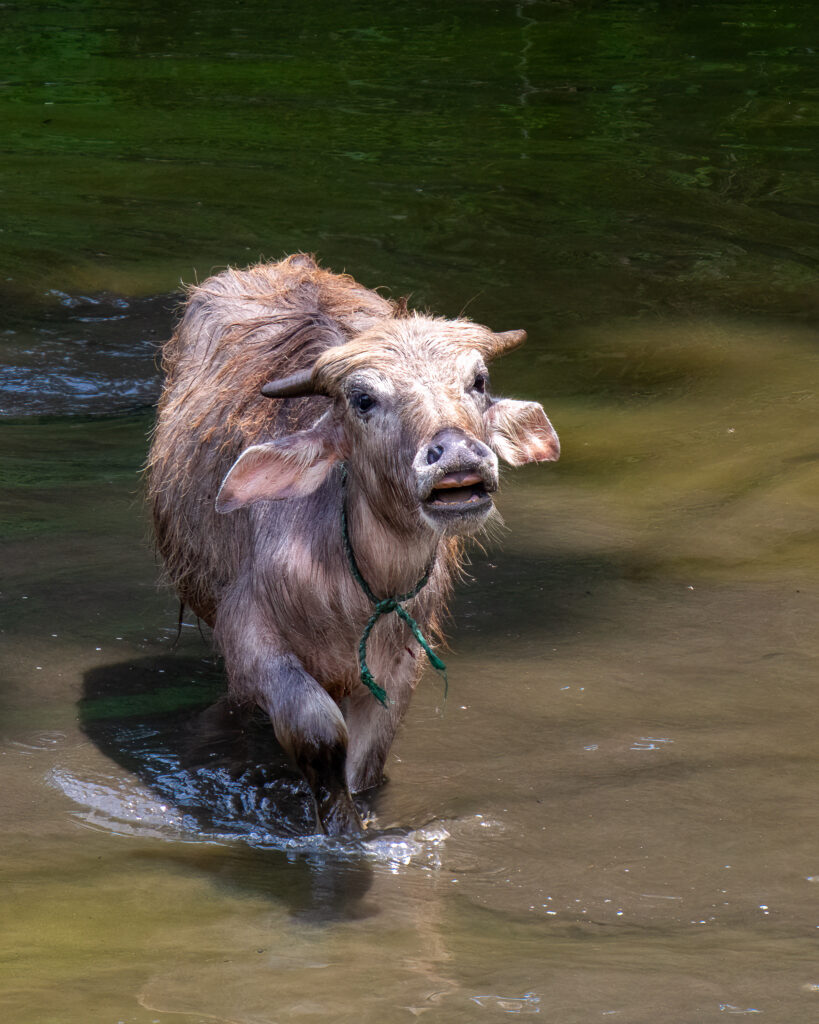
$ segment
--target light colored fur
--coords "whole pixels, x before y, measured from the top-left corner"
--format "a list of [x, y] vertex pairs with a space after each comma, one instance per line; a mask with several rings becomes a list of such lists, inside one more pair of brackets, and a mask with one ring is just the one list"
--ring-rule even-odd
[[[469, 387], [485, 362], [521, 336], [499, 336], [476, 324], [412, 315], [349, 278], [321, 270], [310, 257], [299, 255], [278, 263], [225, 272], [191, 289], [184, 317], [164, 352], [166, 379], [146, 472], [159, 550], [181, 600], [215, 628], [234, 697], [260, 704], [270, 713], [277, 735], [311, 782], [322, 827], [346, 832], [358, 823], [349, 793], [380, 782], [384, 761], [423, 666], [422, 649], [395, 614], [380, 619], [368, 644], [368, 665], [391, 699], [383, 709], [358, 680], [357, 645], [372, 606], [349, 572], [341, 541], [341, 459], [348, 465], [348, 520], [356, 559], [373, 592], [382, 597], [411, 590], [434, 558], [430, 582], [406, 607], [432, 639], [437, 635], [460, 556], [459, 534], [475, 529], [481, 519], [440, 529], [422, 509], [423, 492], [438, 471], [423, 458], [432, 437], [450, 427], [470, 439], [487, 482], [497, 485], [497, 459], [487, 446], [499, 440], [499, 452], [512, 462], [551, 457], [542, 421], [540, 442], [532, 442], [532, 427], [515, 432], [512, 405], [535, 404], [495, 402]], [[269, 400], [260, 395], [261, 384], [310, 367], [326, 396]], [[366, 389], [380, 400], [370, 415], [356, 416], [350, 399], [356, 390]]]

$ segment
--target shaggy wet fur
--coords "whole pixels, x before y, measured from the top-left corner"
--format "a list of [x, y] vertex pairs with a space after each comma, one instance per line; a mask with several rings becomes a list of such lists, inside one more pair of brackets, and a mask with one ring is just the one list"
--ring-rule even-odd
[[[533, 406], [551, 431], [540, 407], [530, 403], [492, 403], [487, 394], [464, 398], [463, 379], [512, 341], [469, 322], [416, 316], [346, 277], [321, 270], [310, 257], [302, 255], [241, 271], [229, 270], [191, 289], [184, 317], [162, 354], [166, 379], [146, 472], [158, 546], [169, 578], [182, 601], [215, 629], [234, 698], [259, 704], [269, 712], [278, 738], [304, 773], [313, 790], [320, 827], [333, 834], [357, 829], [358, 819], [349, 794], [380, 783], [387, 753], [422, 669], [422, 650], [398, 616], [383, 616], [372, 633], [367, 656], [374, 677], [385, 686], [391, 701], [383, 708], [358, 681], [357, 645], [372, 607], [349, 571], [341, 540], [341, 458], [349, 465], [348, 518], [357, 561], [372, 590], [382, 597], [411, 590], [434, 558], [430, 582], [406, 607], [431, 639], [437, 632], [459, 561], [459, 529], [433, 529], [419, 512], [418, 482], [427, 470], [424, 446], [437, 430], [451, 427], [470, 437], [485, 479], [496, 487], [498, 461], [485, 443], [488, 429], [510, 462], [557, 457], [543, 424], [523, 437], [507, 406]], [[385, 434], [370, 417], [352, 415], [348, 382], [364, 379], [395, 396], [395, 413]], [[311, 367], [324, 395], [270, 400], [260, 395], [261, 384]], [[269, 476], [283, 500], [268, 500]], [[285, 495], [283, 479], [294, 481]]]

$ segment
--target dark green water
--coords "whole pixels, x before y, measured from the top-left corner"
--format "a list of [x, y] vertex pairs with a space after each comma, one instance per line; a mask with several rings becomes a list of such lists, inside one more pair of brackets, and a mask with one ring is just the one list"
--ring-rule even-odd
[[[0, 613], [0, 833], [0, 1009], [10, 1022], [130, 1022], [489, 1021], [525, 1014], [556, 1022], [710, 1022], [740, 1016], [787, 1023], [819, 1018], [816, 687], [819, 578], [819, 355], [816, 332], [819, 199], [819, 9], [810, 3], [444, 2], [391, 5], [31, 2], [0, 7], [0, 451], [2, 455]], [[437, 680], [426, 678], [394, 751], [388, 784], [370, 809], [383, 833], [363, 850], [271, 838], [257, 779], [214, 768], [190, 769], [181, 728], [219, 689], [207, 642], [188, 626], [175, 652], [176, 606], [156, 585], [138, 478], [158, 387], [155, 346], [171, 332], [180, 281], [298, 249], [437, 312], [529, 331], [529, 344], [493, 372], [502, 391], [543, 401], [564, 441], [560, 464], [508, 473], [500, 503], [510, 531], [472, 562], [475, 581], [455, 599], [449, 701], [442, 717]], [[277, 794], [299, 822], [299, 787], [280, 769]]]

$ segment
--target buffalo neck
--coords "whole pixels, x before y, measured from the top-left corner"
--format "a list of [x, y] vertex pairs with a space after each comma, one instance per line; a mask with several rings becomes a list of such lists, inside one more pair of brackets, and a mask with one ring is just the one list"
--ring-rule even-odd
[[411, 591], [436, 559], [441, 543], [441, 537], [422, 523], [414, 524], [396, 517], [388, 520], [375, 510], [353, 478], [349, 478], [341, 493], [341, 500], [345, 502], [349, 537], [360, 571], [377, 597], [383, 598]]

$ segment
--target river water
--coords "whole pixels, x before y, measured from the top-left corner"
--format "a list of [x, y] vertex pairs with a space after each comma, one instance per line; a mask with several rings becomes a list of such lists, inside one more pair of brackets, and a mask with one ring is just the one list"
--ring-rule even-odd
[[[819, 864], [817, 782], [819, 355], [816, 332], [819, 195], [819, 13], [813, 4], [441, 0], [406, 4], [33, 2], [2, 8], [0, 322], [3, 568], [0, 577], [0, 878], [0, 1003], [3, 1019], [28, 1024], [343, 1021], [499, 1021], [530, 1015], [559, 1024], [819, 1020]], [[425, 678], [388, 763], [390, 782], [370, 801], [368, 838], [353, 844], [303, 836], [309, 812], [302, 784], [274, 750], [264, 721], [237, 722], [220, 706], [221, 668], [193, 622], [177, 634], [174, 598], [159, 587], [138, 480], [159, 386], [156, 347], [172, 330], [180, 287], [221, 267], [300, 250], [436, 312], [529, 331], [529, 343], [493, 370], [496, 390], [543, 401], [564, 442], [560, 464], [507, 472], [499, 502], [507, 529], [472, 554], [471, 577], [454, 599], [447, 702], [433, 673]]]

